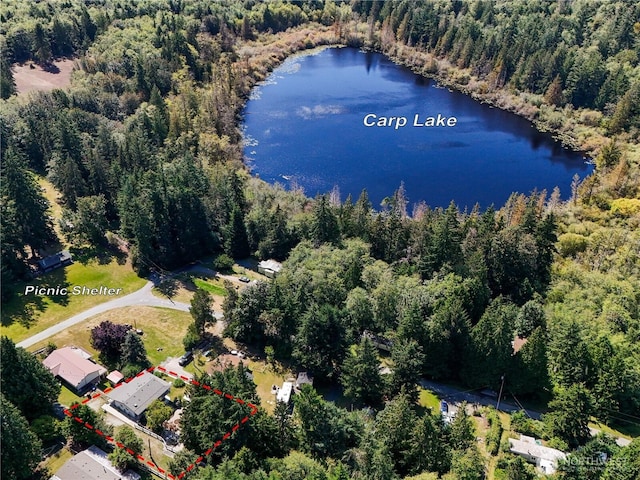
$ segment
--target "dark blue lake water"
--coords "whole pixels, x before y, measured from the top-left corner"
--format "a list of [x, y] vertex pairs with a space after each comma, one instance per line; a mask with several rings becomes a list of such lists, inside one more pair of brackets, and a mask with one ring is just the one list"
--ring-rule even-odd
[[[443, 88], [376, 53], [365, 53], [349, 48], [331, 48], [312, 55], [290, 58], [253, 92], [244, 112], [245, 140], [245, 157], [253, 172], [270, 183], [280, 182], [286, 186], [300, 185], [309, 196], [330, 191], [337, 184], [343, 201], [349, 193], [356, 199], [366, 187], [375, 208], [403, 182], [410, 204], [425, 200], [430, 206], [447, 206], [452, 199], [462, 208], [479, 203], [483, 209], [492, 204], [500, 207], [512, 192], [529, 193], [534, 189], [551, 191], [556, 186], [560, 187], [563, 199], [570, 195], [570, 183], [575, 172], [584, 178], [591, 170], [581, 155], [565, 150], [547, 134], [540, 133], [527, 121], [515, 115], [478, 103], [466, 95]], [[396, 120], [391, 127], [365, 125], [384, 121], [379, 117], [406, 117], [407, 125], [395, 128]], [[415, 114], [423, 125], [430, 116], [439, 127], [413, 127]], [[444, 117], [456, 119], [455, 126], [442, 126]]]

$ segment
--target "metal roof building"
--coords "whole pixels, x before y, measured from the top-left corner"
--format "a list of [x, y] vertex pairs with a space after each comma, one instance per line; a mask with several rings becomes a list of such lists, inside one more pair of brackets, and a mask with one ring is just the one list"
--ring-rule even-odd
[[139, 420], [141, 416], [148, 407], [154, 400], [162, 398], [169, 392], [171, 384], [157, 377], [148, 371], [144, 371], [141, 375], [135, 377], [127, 383], [121, 384], [107, 394], [112, 401], [112, 406], [116, 408], [135, 420]]
[[87, 449], [79, 453], [67, 461], [49, 480], [139, 480], [141, 477], [136, 473], [130, 470], [120, 473], [111, 463], [107, 458], [107, 454], [96, 446], [92, 446]]

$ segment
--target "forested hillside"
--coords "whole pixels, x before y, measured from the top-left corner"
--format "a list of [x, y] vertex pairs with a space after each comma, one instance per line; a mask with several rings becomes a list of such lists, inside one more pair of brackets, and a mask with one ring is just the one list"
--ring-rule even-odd
[[[313, 372], [319, 386], [340, 386], [353, 411], [348, 412], [307, 388], [298, 396], [293, 417], [277, 409], [275, 417], [262, 412], [250, 431], [210, 465], [188, 475], [192, 479], [305, 479], [484, 478], [485, 471], [510, 472], [493, 478], [534, 478], [531, 468], [499, 451], [501, 431], [493, 453], [478, 450], [471, 419], [462, 413], [449, 425], [417, 404], [420, 378], [451, 382], [469, 389], [500, 388], [503, 380], [506, 393], [547, 411], [543, 422], [520, 421], [520, 432], [536, 434], [561, 449], [604, 448], [616, 459], [588, 478], [632, 480], [639, 475], [638, 440], [622, 449], [609, 439], [590, 440], [588, 421], [598, 421], [637, 436], [640, 419], [640, 5], [624, 1], [454, 1], [340, 2], [125, 0], [23, 2], [7, 0], [0, 6], [0, 141], [2, 168], [1, 278], [3, 303], [15, 300], [39, 257], [58, 248], [58, 240], [90, 252], [125, 244], [136, 272], [168, 271], [209, 255], [284, 260], [283, 273], [273, 281], [229, 290], [224, 307], [227, 336], [269, 353], [278, 361]], [[335, 43], [375, 49], [425, 75], [528, 118], [595, 160], [595, 173], [574, 183], [561, 202], [559, 192], [515, 192], [504, 206], [479, 205], [471, 211], [409, 204], [402, 187], [391, 186], [384, 205], [372, 205], [365, 193], [343, 201], [328, 193], [313, 199], [251, 177], [242, 160], [241, 109], [252, 87], [291, 53]], [[17, 96], [10, 66], [20, 61], [46, 65], [62, 55], [76, 58], [71, 88]], [[46, 177], [60, 194], [62, 216], [56, 225], [37, 180]], [[194, 419], [187, 447], [195, 451], [216, 436]], [[390, 375], [380, 375], [378, 354], [369, 337], [388, 339]], [[176, 459], [175, 471], [190, 463], [191, 451]], [[560, 478], [587, 478], [569, 467]], [[2, 410], [11, 410], [10, 397], [3, 398]], [[512, 341], [527, 340], [516, 353]], [[187, 411], [196, 420], [203, 412]]]

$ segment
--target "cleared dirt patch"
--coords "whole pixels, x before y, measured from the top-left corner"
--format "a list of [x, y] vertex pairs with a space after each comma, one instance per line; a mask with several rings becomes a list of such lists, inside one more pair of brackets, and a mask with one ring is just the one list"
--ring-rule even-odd
[[47, 91], [58, 88], [65, 88], [70, 85], [71, 74], [74, 66], [74, 61], [70, 59], [61, 60], [53, 62], [52, 67], [45, 70], [40, 66], [29, 62], [22, 65], [13, 65], [14, 77], [18, 94], [24, 94], [33, 91]]

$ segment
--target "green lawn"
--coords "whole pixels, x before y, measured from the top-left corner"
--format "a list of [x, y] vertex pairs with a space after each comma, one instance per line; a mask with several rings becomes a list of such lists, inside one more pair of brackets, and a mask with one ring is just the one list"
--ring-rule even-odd
[[253, 374], [254, 383], [256, 384], [256, 391], [261, 401], [261, 406], [269, 413], [273, 413], [275, 406], [275, 395], [271, 393], [271, 386], [276, 385], [281, 386], [286, 378], [293, 376], [292, 372], [285, 370], [276, 372], [272, 367], [268, 366], [264, 360], [257, 361], [251, 360], [249, 364]]
[[77, 395], [67, 387], [63, 383], [58, 399], [59, 403], [65, 406], [69, 407], [75, 402], [80, 402], [84, 399]]
[[59, 347], [73, 344], [97, 355], [90, 342], [90, 330], [103, 321], [108, 320], [114, 323], [127, 324], [134, 324], [144, 332], [142, 337], [150, 362], [154, 365], [158, 364], [169, 356], [176, 357], [183, 353], [182, 339], [185, 335], [188, 324], [192, 322], [192, 318], [188, 312], [156, 307], [127, 307], [116, 309], [91, 318], [29, 348], [34, 351], [50, 342], [54, 343]]
[[197, 278], [193, 278], [193, 282], [197, 288], [204, 290], [214, 295], [221, 296], [227, 296], [227, 291], [223, 286], [219, 285], [219, 281], [207, 281]]
[[440, 406], [440, 401], [438, 397], [429, 390], [424, 389], [420, 387], [419, 404], [423, 407], [431, 409], [432, 413], [436, 414], [439, 410]]
[[74, 454], [66, 448], [63, 448], [47, 458], [43, 463], [46, 468], [50, 474], [55, 474], [66, 462], [74, 456]]
[[626, 438], [630, 440], [636, 437], [640, 437], [640, 426], [633, 424], [617, 425], [614, 427], [610, 426], [600, 423], [594, 422], [590, 422], [589, 427], [595, 428], [600, 430], [608, 434], [613, 436]]
[[74, 256], [75, 264], [56, 270], [31, 281], [18, 283], [16, 289], [18, 293], [9, 301], [4, 304], [2, 309], [0, 334], [7, 336], [17, 343], [58, 323], [96, 305], [117, 297], [84, 295], [46, 296], [24, 295], [24, 290], [27, 285], [50, 287], [63, 286], [70, 289], [76, 286], [85, 286], [89, 288], [104, 286], [111, 288], [122, 288], [122, 296], [139, 289], [145, 284], [145, 280], [137, 276], [128, 263], [119, 258], [108, 257], [85, 259], [79, 254]]

